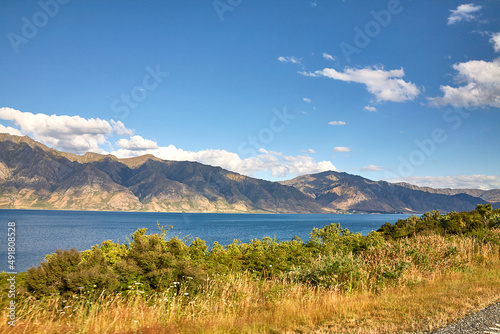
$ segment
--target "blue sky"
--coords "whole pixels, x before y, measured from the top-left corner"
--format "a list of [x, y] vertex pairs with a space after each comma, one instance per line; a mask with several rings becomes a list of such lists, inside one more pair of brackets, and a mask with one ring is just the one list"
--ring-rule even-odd
[[29, 136], [54, 148], [80, 154], [90, 151], [128, 157], [151, 153], [163, 159], [200, 161], [248, 175], [271, 180], [289, 179], [297, 175], [333, 170], [343, 171], [376, 180], [402, 181], [436, 187], [500, 189], [500, 3], [496, 1], [339, 1], [247, 1], [243, 0], [189, 1], [90, 1], [46, 0], [26, 2], [4, 0], [0, 5], [0, 131]]

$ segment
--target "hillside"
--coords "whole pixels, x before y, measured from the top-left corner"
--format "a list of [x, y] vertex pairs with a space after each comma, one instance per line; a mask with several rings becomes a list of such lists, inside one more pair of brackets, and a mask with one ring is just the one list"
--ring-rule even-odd
[[90, 210], [121, 210], [178, 212], [182, 211], [197, 212], [234, 212], [319, 213], [326, 212], [315, 201], [294, 188], [271, 182], [248, 177], [215, 167], [205, 165], [195, 162], [164, 161], [152, 156], [145, 156], [128, 159], [119, 159], [113, 156], [90, 153], [80, 156], [57, 151], [49, 148], [28, 138], [1, 134], [0, 139], [0, 208], [18, 208]]
[[431, 193], [449, 195], [466, 194], [471, 196], [480, 198], [490, 203], [500, 203], [500, 189], [485, 190], [475, 189], [462, 189], [440, 188], [437, 189], [428, 187], [420, 187], [406, 183], [397, 183], [397, 184], [410, 189], [419, 190]]
[[474, 209], [476, 205], [486, 203], [483, 199], [462, 193], [450, 194], [444, 194], [437, 192], [431, 192], [415, 186], [410, 187], [406, 185], [389, 183], [384, 181], [373, 181], [362, 177], [341, 172], [329, 171], [317, 174], [300, 176], [290, 180], [281, 182], [281, 184], [295, 187], [315, 200], [321, 205], [328, 209], [334, 209], [352, 212], [383, 213], [417, 213], [436, 209], [444, 212], [470, 210]]
[[151, 155], [122, 159], [109, 155], [90, 153], [79, 155], [57, 151], [27, 137], [0, 134], [0, 208], [139, 211], [188, 212], [260, 212], [283, 213], [323, 213], [352, 212], [375, 213], [416, 213], [437, 209], [445, 212], [471, 210], [478, 204], [498, 201], [500, 190], [483, 191], [424, 188], [402, 183], [394, 184], [383, 181], [372, 181], [359, 176], [331, 171], [317, 174], [300, 176], [288, 181], [272, 182], [245, 176], [217, 167], [186, 161], [165, 161]]

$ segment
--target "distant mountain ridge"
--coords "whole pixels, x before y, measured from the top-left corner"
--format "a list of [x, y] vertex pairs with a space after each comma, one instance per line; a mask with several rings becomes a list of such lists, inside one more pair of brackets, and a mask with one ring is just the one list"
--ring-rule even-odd
[[22, 137], [0, 134], [0, 208], [98, 210], [160, 211], [171, 212], [233, 212], [322, 213], [326, 212], [319, 204], [296, 189], [276, 183], [243, 176], [229, 171], [195, 162], [164, 161], [151, 155], [125, 159], [119, 159], [113, 156], [90, 153], [80, 156], [52, 149], [27, 137]]
[[120, 159], [112, 155], [88, 153], [81, 156], [52, 149], [27, 137], [0, 134], [0, 208], [135, 211], [190, 212], [335, 213], [341, 212], [392, 213], [406, 213], [421, 212], [437, 209], [445, 212], [471, 210], [477, 205], [499, 198], [500, 191], [436, 189], [419, 187], [407, 184], [393, 184], [383, 181], [378, 182], [345, 173], [331, 172], [300, 176], [291, 180], [280, 182], [272, 182], [244, 176], [221, 168], [188, 161], [167, 161], [148, 155], [132, 158]]
[[412, 189], [424, 191], [431, 193], [435, 193], [440, 194], [449, 195], [466, 194], [471, 196], [480, 198], [490, 203], [496, 203], [500, 202], [500, 189], [485, 190], [475, 189], [462, 189], [440, 188], [420, 187], [407, 183], [401, 182], [396, 184]]
[[295, 187], [315, 200], [321, 205], [328, 209], [333, 209], [351, 212], [382, 213], [419, 213], [431, 210], [439, 210], [444, 212], [470, 210], [474, 209], [476, 205], [486, 203], [483, 199], [465, 193], [445, 194], [445, 190], [420, 188], [412, 185], [400, 183], [391, 183], [384, 181], [373, 181], [362, 177], [341, 172], [328, 171], [316, 174], [300, 176], [290, 180], [279, 183]]

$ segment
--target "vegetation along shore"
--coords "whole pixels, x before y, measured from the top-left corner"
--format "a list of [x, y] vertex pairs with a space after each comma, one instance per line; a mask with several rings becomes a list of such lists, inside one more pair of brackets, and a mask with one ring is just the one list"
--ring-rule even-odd
[[[480, 309], [500, 299], [500, 209], [495, 210], [489, 205], [478, 205], [475, 211], [443, 214], [438, 211], [427, 212], [420, 217], [414, 215], [393, 224], [388, 223], [366, 236], [351, 232], [337, 224], [313, 229], [307, 242], [298, 238], [288, 241], [265, 238], [222, 246], [216, 242], [210, 247], [201, 239], [167, 238], [168, 230], [162, 226], [157, 234], [147, 234], [144, 228], [132, 234], [126, 245], [106, 241], [85, 251], [63, 250], [47, 256], [44, 262], [17, 276], [16, 317], [15, 327], [3, 320], [0, 332], [24, 333], [352, 333], [418, 332], [435, 329], [460, 318], [472, 310]], [[9, 299], [5, 293], [1, 295], [2, 319], [7, 319]], [[3, 289], [8, 289], [7, 279], [2, 279]]]

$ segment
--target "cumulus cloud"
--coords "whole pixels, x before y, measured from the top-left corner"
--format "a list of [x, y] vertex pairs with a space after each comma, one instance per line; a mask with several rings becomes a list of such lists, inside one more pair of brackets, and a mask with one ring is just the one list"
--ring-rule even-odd
[[469, 189], [478, 189], [487, 190], [500, 188], [500, 175], [460, 175], [458, 176], [424, 176], [420, 177], [416, 176], [412, 177], [406, 177], [386, 180], [390, 182], [404, 182], [420, 186], [425, 186], [433, 188]]
[[492, 35], [490, 41], [493, 45], [495, 53], [496, 52], [500, 52], [500, 32], [493, 34]]
[[123, 122], [111, 120], [111, 124], [116, 134], [120, 136], [131, 136], [134, 132], [133, 130], [126, 128]]
[[463, 85], [458, 87], [444, 86], [439, 86], [444, 96], [429, 98], [431, 105], [437, 106], [441, 106], [449, 104], [455, 107], [471, 107], [469, 106], [482, 107], [489, 106], [496, 107], [500, 107], [500, 57], [490, 62], [479, 60], [474, 60], [463, 63], [458, 63], [453, 65], [453, 69], [458, 72], [454, 78], [457, 83], [463, 83]]
[[301, 64], [301, 59], [297, 58], [293, 56], [289, 56], [285, 57], [282, 56], [278, 57], [278, 61], [286, 63]]
[[[310, 148], [305, 155], [287, 156], [282, 153], [260, 149], [257, 155], [243, 159], [238, 154], [224, 150], [210, 149], [194, 152], [184, 150], [173, 145], [165, 146], [159, 146], [155, 141], [144, 138], [138, 134], [127, 138], [122, 138], [116, 142], [118, 149], [111, 153], [122, 158], [139, 156], [145, 154], [152, 154], [165, 160], [188, 161], [195, 161], [214, 166], [219, 166], [226, 169], [246, 175], [252, 176], [257, 172], [271, 172], [272, 177], [283, 177], [338, 169], [329, 161], [317, 161], [307, 154], [316, 152]], [[21, 130], [0, 124], [0, 132], [18, 135], [26, 134], [47, 145], [63, 151], [80, 154], [90, 151], [100, 153], [108, 153], [100, 147], [108, 143], [107, 138], [114, 134], [121, 135], [130, 135], [134, 132], [129, 129], [120, 121], [110, 123], [101, 119], [87, 119], [77, 116], [34, 114], [27, 112], [23, 112], [10, 108], [0, 108], [0, 119], [11, 121]]]
[[105, 151], [99, 147], [107, 143], [107, 137], [111, 135], [113, 127], [108, 121], [97, 118], [86, 119], [79, 116], [55, 115], [48, 115], [40, 113], [36, 114], [3, 107], [5, 108], [0, 108], [0, 119], [11, 121], [20, 128], [21, 132], [56, 149], [79, 154], [90, 151], [100, 153]]
[[455, 9], [454, 10], [450, 10], [451, 14], [448, 18], [448, 25], [450, 25], [463, 21], [468, 21], [468, 22], [473, 20], [477, 18], [475, 14], [482, 8], [482, 6], [473, 4], [474, 3], [470, 3], [468, 4], [464, 4], [460, 5]]
[[[316, 163], [314, 159], [306, 155], [307, 156], [282, 156], [282, 159], [277, 159], [278, 164], [271, 168], [269, 168], [273, 177], [285, 177], [289, 175], [300, 175], [313, 173], [317, 173], [330, 170], [335, 171], [337, 170], [335, 166], [329, 161], [321, 161]], [[258, 156], [265, 161], [268, 159], [274, 161], [275, 156]]]
[[363, 109], [370, 112], [376, 112], [377, 110], [375, 107], [368, 105], [363, 108]]
[[346, 122], [342, 121], [331, 121], [327, 124], [335, 126], [339, 126], [346, 125]]
[[345, 68], [344, 72], [339, 72], [332, 68], [327, 68], [313, 72], [299, 72], [303, 75], [313, 77], [327, 77], [336, 80], [351, 82], [361, 83], [365, 85], [368, 91], [376, 97], [377, 102], [389, 101], [396, 102], [402, 102], [415, 99], [421, 92], [414, 83], [403, 81], [402, 77], [405, 75], [403, 68], [387, 71], [382, 68], [376, 67], [368, 67], [363, 69]]
[[7, 126], [7, 127], [1, 124], [0, 125], [0, 133], [7, 133], [11, 135], [22, 136], [24, 136], [19, 130], [12, 127]]
[[336, 152], [349, 152], [350, 150], [350, 148], [348, 147], [334, 147], [333, 151]]
[[[195, 161], [214, 166], [219, 166], [226, 169], [246, 175], [252, 176], [257, 172], [266, 171], [270, 171], [273, 177], [286, 177], [289, 175], [297, 175], [320, 172], [330, 170], [337, 170], [335, 166], [329, 161], [321, 161], [317, 162], [311, 157], [307, 155], [291, 156], [287, 156], [280, 152], [269, 151], [264, 149], [260, 149], [257, 155], [244, 159], [241, 158], [238, 154], [224, 150], [210, 149], [195, 152], [184, 150], [173, 145], [165, 146], [158, 146], [156, 142], [145, 139], [139, 136], [135, 136], [128, 140], [123, 139], [118, 142], [120, 148], [111, 153], [121, 158], [133, 157], [145, 154], [152, 154], [159, 158], [166, 160], [183, 161]], [[307, 150], [311, 153], [315, 152], [312, 150]]]
[[126, 150], [137, 151], [154, 149], [158, 149], [159, 148], [156, 142], [146, 139], [145, 140], [142, 136], [136, 135], [134, 136], [133, 136], [129, 139], [120, 139], [117, 143], [117, 145], [121, 148]]
[[303, 98], [303, 101], [309, 103], [311, 103], [313, 101], [309, 98]]
[[333, 56], [327, 53], [323, 52], [322, 54], [323, 58], [327, 60], [333, 61], [336, 59]]

